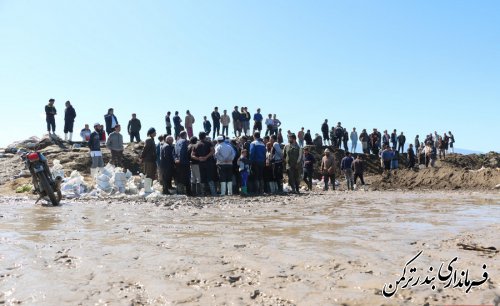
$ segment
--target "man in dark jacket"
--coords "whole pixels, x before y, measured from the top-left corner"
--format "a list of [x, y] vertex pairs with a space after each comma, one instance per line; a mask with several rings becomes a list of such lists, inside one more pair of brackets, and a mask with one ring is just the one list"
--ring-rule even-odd
[[415, 166], [415, 162], [416, 158], [415, 157], [415, 153], [413, 149], [413, 145], [410, 143], [409, 147], [407, 151], [408, 163], [408, 169], [413, 169]]
[[55, 134], [55, 116], [57, 113], [56, 109], [54, 106], [55, 100], [51, 98], [49, 101], [48, 105], [45, 106], [47, 129], [49, 135], [50, 137], [50, 132], [52, 129], [52, 133]]
[[92, 160], [91, 169], [91, 175], [93, 179], [97, 173], [99, 168], [103, 168], [104, 164], [100, 147], [101, 143], [101, 125], [98, 123], [94, 123], [94, 132], [91, 133], [89, 139], [88, 144], [90, 151], [90, 155]]
[[174, 176], [175, 169], [174, 150], [175, 148], [173, 144], [173, 137], [169, 135], [170, 136], [166, 136], [165, 144], [161, 147], [160, 156], [160, 162], [161, 172], [163, 177], [162, 181], [163, 185], [163, 194], [170, 194], [169, 189], [172, 189], [172, 180]]
[[343, 139], [344, 151], [349, 151], [348, 142], [349, 138], [349, 134], [346, 128], [344, 128], [343, 131]]
[[322, 130], [324, 144], [328, 146], [330, 145], [329, 131], [328, 120], [326, 119], [325, 118], [324, 122], [321, 127], [321, 132]]
[[220, 124], [221, 116], [219, 112], [218, 111], [218, 107], [215, 107], [213, 112], [211, 114], [212, 119], [213, 123], [213, 135], [212, 139], [215, 139], [215, 136], [218, 136], [220, 132]]
[[250, 153], [249, 158], [252, 164], [252, 170], [254, 182], [254, 186], [255, 186], [258, 193], [261, 194], [264, 192], [264, 179], [263, 174], [266, 158], [266, 147], [260, 137], [260, 133], [255, 131], [254, 136], [254, 141], [250, 145]]
[[148, 130], [147, 136], [150, 137], [145, 141], [145, 145], [141, 154], [141, 162], [144, 162], [144, 173], [147, 177], [155, 181], [157, 173], [156, 156], [156, 149], [154, 137], [156, 136], [156, 131], [153, 127]]
[[311, 130], [307, 130], [304, 136], [304, 140], [307, 146], [308, 145], [313, 145], [313, 141], [312, 138], [310, 131]]
[[406, 138], [402, 131], [400, 135], [399, 134], [397, 141], [398, 139], [398, 151], [397, 149], [398, 153], [400, 150], [402, 155], [404, 152], [404, 147], [406, 139]]
[[346, 150], [346, 156], [342, 159], [341, 164], [341, 169], [344, 173], [346, 180], [347, 186], [347, 190], [354, 190], [353, 184], [354, 186], [353, 172], [352, 167], [353, 159], [350, 152]]
[[393, 151], [395, 151], [397, 147], [397, 140], [398, 138], [397, 131], [398, 130], [394, 129], [390, 136], [390, 139], [392, 146]]
[[118, 121], [115, 115], [114, 116], [114, 112], [113, 108], [109, 108], [107, 113], [104, 117], [106, 126], [106, 132], [108, 135], [112, 132], [114, 131], [114, 127], [118, 124]]
[[176, 141], [174, 153], [175, 165], [176, 171], [177, 189], [178, 193], [185, 193], [190, 196], [193, 195], [192, 191], [196, 192], [196, 189], [192, 189], [190, 183], [190, 165], [191, 155], [188, 151], [189, 142], [187, 139], [187, 131], [182, 131], [179, 135], [179, 139]]
[[233, 125], [235, 137], [237, 137], [241, 136], [241, 128], [240, 113], [238, 110], [238, 106], [235, 106], [233, 111], [232, 114]]
[[133, 112], [132, 117], [129, 121], [127, 129], [130, 136], [130, 140], [131, 144], [134, 140], [135, 137], [136, 142], [140, 142], [141, 141], [140, 136], [141, 124], [140, 120], [136, 118], [136, 114], [134, 113]]
[[65, 122], [64, 127], [65, 141], [67, 141], [68, 139], [68, 131], [69, 133], [69, 141], [71, 142], [72, 140], [74, 121], [76, 117], [76, 113], [70, 102], [71, 101], [66, 101], [65, 106], [66, 106], [64, 120]]
[[360, 153], [354, 161], [353, 161], [352, 165], [354, 172], [354, 184], [356, 184], [357, 180], [358, 176], [359, 177], [362, 185], [365, 185], [364, 179], [363, 175], [364, 175], [365, 168], [365, 164], [363, 160], [363, 157]]
[[302, 150], [304, 151], [303, 164], [303, 179], [306, 183], [308, 191], [312, 191], [312, 182], [314, 169], [314, 165], [316, 161], [313, 155], [309, 152], [309, 149], [310, 148], [306, 147]]
[[174, 130], [174, 136], [176, 140], [178, 138], [180, 133], [182, 129], [182, 128], [181, 124], [182, 120], [179, 115], [179, 112], [177, 111], [175, 111], [175, 114], [173, 118]]
[[172, 135], [171, 129], [172, 127], [171, 117], [170, 119], [171, 112], [169, 111], [168, 111], [165, 117], [166, 129], [167, 135]]
[[209, 137], [211, 130], [212, 127], [210, 121], [206, 119], [208, 118], [205, 116], [204, 115], [203, 127], [204, 131], [208, 137]]

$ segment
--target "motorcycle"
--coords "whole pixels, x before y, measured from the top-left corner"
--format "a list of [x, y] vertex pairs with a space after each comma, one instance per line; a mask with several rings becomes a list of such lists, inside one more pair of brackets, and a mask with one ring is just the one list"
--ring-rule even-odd
[[35, 204], [41, 199], [47, 196], [53, 206], [58, 206], [62, 197], [61, 190], [62, 177], [58, 176], [54, 178], [50, 171], [46, 157], [42, 153], [34, 151], [36, 152], [24, 152], [21, 157], [31, 174], [34, 188], [36, 193], [40, 195]]

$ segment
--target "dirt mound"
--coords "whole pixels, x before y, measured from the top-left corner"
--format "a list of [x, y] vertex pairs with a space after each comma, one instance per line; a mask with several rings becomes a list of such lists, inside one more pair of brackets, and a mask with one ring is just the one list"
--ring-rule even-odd
[[406, 189], [410, 190], [417, 189], [430, 189], [434, 190], [441, 189], [453, 190], [460, 189], [494, 189], [500, 182], [500, 171], [498, 168], [494, 169], [490, 168], [482, 168], [479, 170], [469, 170], [449, 167], [445, 167], [428, 168], [417, 170], [409, 170], [405, 169], [397, 171], [388, 178], [381, 175], [371, 177], [371, 188], [375, 190], [400, 189]]
[[[388, 178], [383, 177], [378, 156], [372, 155], [363, 155], [367, 166], [365, 176], [373, 189], [491, 189], [500, 184], [500, 154], [495, 152], [484, 154], [474, 154], [470, 155], [452, 154], [437, 162], [437, 167], [412, 170], [403, 169], [407, 163], [407, 155], [402, 153], [399, 157], [399, 164], [401, 169]], [[90, 170], [91, 160], [89, 153], [89, 149], [79, 143], [70, 144], [59, 139], [51, 139], [47, 137], [40, 140], [32, 137], [24, 141], [17, 142], [12, 146], [0, 151], [0, 186], [10, 181], [13, 187], [17, 185], [11, 181], [23, 176], [24, 165], [19, 157], [13, 153], [17, 150], [30, 150], [36, 147], [48, 157], [50, 166], [55, 159], [59, 159], [67, 177], [74, 169], [83, 174], [89, 174]], [[136, 174], [142, 170], [138, 159], [145, 143], [129, 144], [125, 147], [123, 158], [123, 167]], [[343, 180], [340, 170], [340, 161], [346, 155], [343, 150], [326, 147], [309, 146], [311, 153], [315, 156], [316, 161], [314, 177], [321, 180], [321, 173], [319, 173], [320, 162], [325, 149], [329, 148], [335, 156], [337, 172], [337, 179]], [[103, 158], [106, 164], [111, 158], [110, 152], [107, 148], [102, 146]], [[5, 186], [0, 191], [5, 190]]]

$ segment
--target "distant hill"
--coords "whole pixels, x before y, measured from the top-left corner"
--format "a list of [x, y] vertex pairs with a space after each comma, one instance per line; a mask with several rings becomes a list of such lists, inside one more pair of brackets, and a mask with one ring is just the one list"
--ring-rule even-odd
[[466, 155], [471, 154], [483, 154], [484, 152], [473, 150], [459, 148], [455, 148], [455, 153], [458, 153]]

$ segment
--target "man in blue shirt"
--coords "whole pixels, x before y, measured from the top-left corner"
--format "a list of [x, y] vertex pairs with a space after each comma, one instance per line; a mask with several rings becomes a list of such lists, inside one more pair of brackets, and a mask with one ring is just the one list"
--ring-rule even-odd
[[257, 192], [260, 194], [262, 194], [264, 190], [264, 185], [263, 170], [265, 165], [266, 155], [266, 147], [261, 138], [259, 132], [254, 132], [254, 141], [250, 145], [250, 154], [249, 158], [251, 162], [252, 166], [252, 171]]
[[354, 190], [353, 184], [354, 186], [353, 174], [352, 167], [353, 159], [350, 152], [346, 150], [346, 156], [342, 159], [341, 164], [341, 169], [344, 173], [346, 179], [347, 187], [348, 190]]
[[260, 133], [262, 130], [262, 125], [263, 117], [261, 113], [260, 113], [261, 111], [259, 107], [257, 110], [257, 113], [255, 113], [253, 118], [254, 122], [253, 132], [257, 131]]

